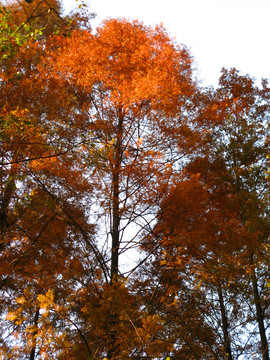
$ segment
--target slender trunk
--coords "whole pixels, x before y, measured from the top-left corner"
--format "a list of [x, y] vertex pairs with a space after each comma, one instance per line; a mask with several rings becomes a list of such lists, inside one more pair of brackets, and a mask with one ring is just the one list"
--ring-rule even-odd
[[[119, 110], [119, 115], [115, 148], [112, 171], [112, 225], [111, 234], [112, 238], [111, 259], [111, 269], [110, 284], [112, 285], [117, 281], [119, 266], [119, 256], [120, 234], [120, 221], [121, 217], [120, 212], [120, 199], [119, 199], [121, 163], [122, 157], [122, 148], [123, 126], [123, 117], [121, 112]], [[110, 333], [109, 347], [107, 355], [107, 359], [112, 359], [116, 358], [119, 351], [118, 347], [116, 343], [116, 333], [114, 329], [115, 325], [118, 321], [118, 314], [113, 311], [109, 311]]]
[[112, 221], [112, 229], [111, 234], [112, 238], [111, 261], [111, 284], [113, 283], [112, 282], [117, 280], [118, 271], [119, 251], [119, 243], [120, 239], [119, 228], [120, 223], [119, 204], [119, 167], [121, 166], [116, 166], [114, 170], [113, 179], [113, 185], [112, 183], [113, 188]]
[[261, 347], [262, 357], [263, 360], [269, 360], [269, 352], [268, 345], [264, 323], [264, 319], [261, 301], [258, 289], [258, 284], [256, 274], [254, 269], [252, 269], [252, 276], [251, 274], [253, 293], [256, 311], [256, 319], [258, 324], [261, 343]]
[[[36, 338], [35, 338], [37, 334], [37, 330], [36, 329], [33, 333], [33, 342], [30, 354], [29, 360], [33, 360], [35, 359], [36, 347]], [[37, 328], [39, 315], [39, 310], [38, 308], [35, 314], [34, 320], [34, 324]]]
[[119, 197], [120, 175], [121, 170], [122, 150], [123, 124], [123, 115], [119, 109], [119, 117], [118, 122], [116, 139], [115, 150], [112, 169], [112, 227], [111, 234], [112, 238], [111, 261], [111, 284], [117, 278], [118, 272], [119, 252], [120, 232], [119, 234], [120, 218]]
[[[0, 211], [0, 254], [4, 250], [7, 240], [5, 239], [8, 226], [8, 211], [11, 200], [15, 190], [16, 190], [16, 185], [15, 181], [16, 175], [18, 171], [18, 164], [15, 163], [11, 165], [7, 180], [5, 187], [2, 182], [2, 176], [1, 179], [1, 188]], [[8, 274], [3, 280], [0, 285], [0, 291], [4, 287], [8, 279]], [[16, 162], [18, 157], [16, 153], [11, 161]]]
[[226, 359], [229, 360], [233, 360], [231, 348], [231, 343], [229, 335], [229, 329], [227, 316], [223, 296], [221, 285], [218, 285], [218, 296], [219, 300], [220, 308], [222, 319], [222, 327], [224, 339], [225, 347]]
[[[14, 191], [15, 189], [15, 175], [16, 175], [18, 167], [16, 163], [15, 165], [11, 165], [11, 167], [8, 178], [6, 186], [1, 192], [0, 214], [0, 251], [4, 248], [5, 240], [5, 235], [8, 224], [7, 221], [8, 208]], [[18, 157], [15, 157], [15, 161], [16, 159]]]

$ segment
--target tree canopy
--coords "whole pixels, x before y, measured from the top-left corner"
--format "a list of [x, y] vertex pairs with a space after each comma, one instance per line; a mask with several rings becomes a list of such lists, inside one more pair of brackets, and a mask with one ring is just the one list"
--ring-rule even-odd
[[253, 78], [234, 69], [222, 69], [218, 88], [202, 88], [194, 77], [192, 56], [186, 47], [176, 43], [162, 26], [150, 27], [140, 22], [123, 19], [107, 19], [94, 32], [91, 28], [92, 15], [81, 7], [71, 15], [64, 15], [57, 0], [15, 2], [0, 8], [0, 184], [1, 188], [0, 215], [0, 359], [118, 360], [135, 359], [202, 359], [231, 360], [256, 359], [269, 360], [269, 155], [269, 106], [270, 89], [266, 80], [258, 87]]

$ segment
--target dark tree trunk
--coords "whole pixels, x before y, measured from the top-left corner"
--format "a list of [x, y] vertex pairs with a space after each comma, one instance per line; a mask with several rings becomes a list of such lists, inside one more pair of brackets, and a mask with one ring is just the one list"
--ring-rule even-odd
[[17, 172], [17, 165], [13, 165], [11, 168], [8, 178], [6, 186], [3, 190], [2, 188], [0, 203], [0, 252], [3, 248], [5, 243], [5, 239], [4, 241], [6, 230], [8, 225], [7, 221], [8, 209], [10, 203], [15, 187], [15, 176]]
[[256, 319], [258, 324], [261, 343], [261, 347], [262, 357], [263, 360], [269, 360], [269, 352], [268, 345], [264, 323], [264, 319], [261, 301], [258, 289], [258, 284], [256, 274], [254, 269], [252, 269], [252, 283], [253, 293], [256, 311]]
[[[111, 234], [112, 238], [111, 259], [111, 268], [110, 281], [111, 285], [117, 282], [119, 267], [119, 257], [120, 235], [120, 221], [121, 217], [120, 210], [120, 201], [119, 197], [120, 193], [120, 176], [121, 172], [122, 150], [123, 124], [123, 117], [121, 112], [119, 109], [119, 116], [117, 130], [117, 135], [115, 147], [115, 153], [112, 166], [112, 192], [113, 190], [112, 199], [112, 225]], [[115, 325], [118, 321], [119, 315], [113, 311], [109, 311], [109, 320], [111, 329], [109, 337], [109, 347], [107, 355], [107, 359], [114, 359], [117, 355], [119, 351], [116, 342], [116, 334], [114, 328]]]
[[[29, 360], [33, 360], [35, 359], [36, 347], [36, 340], [35, 336], [37, 335], [37, 330], [33, 332], [33, 343], [30, 354]], [[37, 326], [38, 324], [39, 313], [39, 309], [38, 308], [35, 314], [34, 321], [34, 325]]]
[[223, 296], [221, 285], [218, 285], [218, 295], [220, 308], [222, 319], [222, 327], [224, 339], [225, 348], [226, 358], [228, 360], [233, 360], [231, 348], [231, 344], [230, 340], [229, 331], [228, 321]]

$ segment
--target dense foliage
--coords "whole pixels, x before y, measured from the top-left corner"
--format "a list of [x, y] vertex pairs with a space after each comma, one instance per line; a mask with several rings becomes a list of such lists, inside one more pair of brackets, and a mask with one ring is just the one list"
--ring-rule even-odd
[[270, 227], [269, 214], [269, 123], [270, 89], [266, 80], [258, 87], [249, 75], [243, 76], [235, 69], [222, 69], [218, 89], [200, 87], [194, 80], [191, 55], [185, 47], [177, 45], [160, 25], [154, 29], [139, 22], [122, 19], [107, 20], [94, 32], [90, 27], [92, 17], [81, 3], [79, 10], [68, 16], [62, 15], [60, 4], [55, 0], [16, 2], [0, 8], [0, 187], [0, 355], [0, 359], [46, 359], [73, 360], [128, 359], [231, 360], [256, 359], [269, 360], [269, 244]]

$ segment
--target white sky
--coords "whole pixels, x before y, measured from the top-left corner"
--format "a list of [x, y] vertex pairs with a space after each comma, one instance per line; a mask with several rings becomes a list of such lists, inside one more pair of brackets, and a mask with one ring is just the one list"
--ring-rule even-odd
[[[190, 50], [199, 71], [198, 75], [199, 79], [204, 80], [204, 85], [217, 85], [220, 70], [224, 65], [226, 68], [235, 67], [243, 74], [249, 74], [257, 79], [270, 78], [270, 0], [149, 0], [85, 0], [92, 12], [96, 12], [97, 18], [92, 25], [96, 26], [101, 23], [103, 19], [110, 17], [124, 17], [128, 19], [137, 19], [148, 25], [163, 24], [172, 37], [176, 38], [177, 42], [185, 44]], [[76, 0], [64, 0], [64, 4], [69, 8], [76, 5]]]

